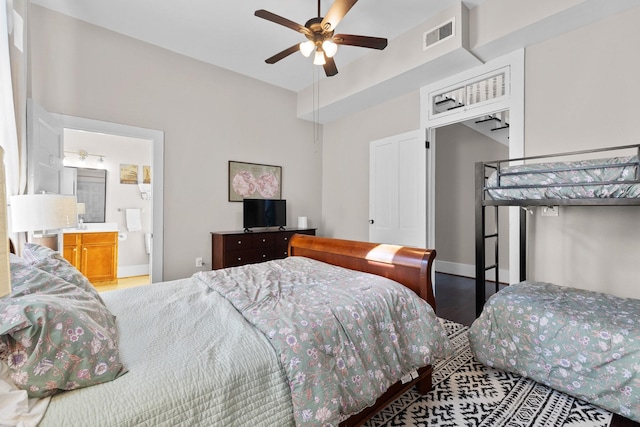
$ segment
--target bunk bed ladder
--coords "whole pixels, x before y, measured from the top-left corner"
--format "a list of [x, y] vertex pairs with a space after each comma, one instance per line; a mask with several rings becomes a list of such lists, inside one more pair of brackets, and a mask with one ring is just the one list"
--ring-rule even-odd
[[[496, 222], [495, 233], [486, 235], [486, 207], [483, 202], [484, 196], [484, 188], [487, 177], [485, 171], [485, 164], [479, 161], [476, 165], [475, 177], [476, 183], [475, 224], [476, 260], [476, 317], [478, 317], [482, 311], [486, 298], [486, 272], [495, 267], [496, 275], [496, 287], [498, 287], [499, 280], [498, 255], [499, 246], [498, 243], [498, 216], [497, 205], [495, 211]], [[495, 263], [490, 266], [486, 266], [486, 241], [491, 238], [495, 238]]]

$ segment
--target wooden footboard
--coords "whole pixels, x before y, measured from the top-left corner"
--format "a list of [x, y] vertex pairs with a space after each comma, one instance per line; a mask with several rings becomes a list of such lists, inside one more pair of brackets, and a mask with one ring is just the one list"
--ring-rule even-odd
[[[431, 277], [432, 265], [437, 251], [408, 247], [319, 237], [306, 235], [296, 234], [290, 240], [288, 252], [290, 256], [303, 256], [347, 268], [383, 276], [396, 281], [411, 289], [430, 304], [435, 309], [435, 298], [433, 292]], [[374, 405], [365, 409], [341, 423], [341, 427], [359, 426], [380, 410], [396, 399], [416, 384], [419, 392], [423, 394], [431, 390], [432, 384], [432, 366], [427, 366], [418, 370], [418, 377], [412, 381], [405, 384], [397, 383], [388, 389], [386, 393], [379, 397]]]

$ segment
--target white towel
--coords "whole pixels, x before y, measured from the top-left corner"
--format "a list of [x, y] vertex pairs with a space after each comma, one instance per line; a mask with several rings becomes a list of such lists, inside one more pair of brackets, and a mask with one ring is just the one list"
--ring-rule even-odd
[[126, 209], [126, 222], [128, 231], [140, 231], [142, 228], [141, 224], [141, 220], [140, 209]]

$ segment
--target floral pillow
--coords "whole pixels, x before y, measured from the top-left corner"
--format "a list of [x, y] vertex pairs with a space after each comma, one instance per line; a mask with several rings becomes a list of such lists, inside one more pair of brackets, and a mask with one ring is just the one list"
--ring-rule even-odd
[[115, 318], [104, 305], [83, 289], [35, 267], [22, 263], [11, 262], [11, 278], [14, 289], [10, 295], [0, 299], [0, 358], [5, 360], [10, 370], [10, 375], [16, 386], [26, 391], [30, 397], [44, 397], [62, 390], [71, 390], [113, 380], [126, 372], [119, 356], [117, 328]]
[[26, 243], [22, 255], [26, 262], [38, 268], [56, 276], [83, 289], [91, 294], [103, 304], [105, 304], [95, 288], [85, 276], [63, 257], [57, 252], [47, 247], [31, 243]]

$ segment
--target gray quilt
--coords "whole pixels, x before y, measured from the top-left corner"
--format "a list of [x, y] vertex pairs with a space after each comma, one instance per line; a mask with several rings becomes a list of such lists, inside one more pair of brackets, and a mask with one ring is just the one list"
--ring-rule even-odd
[[[507, 167], [501, 167], [501, 175], [498, 183], [498, 176], [496, 172], [492, 173], [487, 182], [488, 192], [492, 199], [497, 200], [577, 199], [594, 198], [640, 198], [640, 184], [629, 182], [638, 179], [637, 156], [632, 157], [620, 157], [592, 160], [530, 164]], [[624, 164], [636, 162], [633, 166]]]
[[553, 388], [636, 421], [640, 421], [640, 300], [625, 298], [546, 283], [527, 281], [506, 287], [489, 299], [480, 317], [474, 322], [469, 331], [469, 339], [475, 359], [488, 366], [505, 370], [527, 377]]

